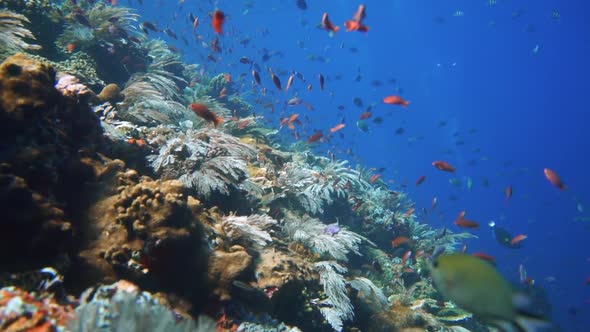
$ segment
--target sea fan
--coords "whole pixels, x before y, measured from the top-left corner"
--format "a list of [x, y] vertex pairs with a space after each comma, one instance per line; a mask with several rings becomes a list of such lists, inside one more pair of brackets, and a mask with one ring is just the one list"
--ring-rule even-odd
[[188, 186], [196, 189], [202, 196], [207, 196], [216, 191], [229, 196], [229, 189], [231, 184], [235, 183], [239, 183], [246, 179], [247, 175], [247, 164], [242, 160], [238, 158], [230, 156], [219, 156], [207, 161], [203, 163], [199, 170], [188, 174], [183, 175], [178, 179]]
[[247, 160], [254, 157], [256, 153], [254, 149], [248, 145], [240, 142], [237, 138], [214, 129], [205, 129], [197, 130], [189, 129], [184, 132], [171, 132], [163, 139], [157, 135], [149, 140], [150, 144], [159, 145], [158, 153], [147, 157], [155, 171], [161, 174], [164, 178], [171, 179], [177, 178], [183, 182], [189, 187], [194, 188], [201, 195], [206, 197], [215, 192], [228, 195], [231, 187], [237, 186], [248, 177]]
[[382, 309], [387, 306], [388, 302], [386, 297], [381, 289], [374, 284], [371, 280], [363, 277], [357, 277], [351, 281], [350, 280], [350, 284], [354, 289], [358, 290], [361, 296], [368, 301], [377, 305], [378, 309]]
[[242, 216], [227, 216], [222, 218], [222, 226], [226, 235], [232, 240], [245, 239], [254, 243], [260, 246], [266, 246], [268, 242], [272, 242], [272, 238], [266, 229], [276, 224], [278, 222], [265, 214], [261, 215], [254, 214], [256, 215]]
[[327, 255], [334, 259], [342, 261], [347, 261], [347, 254], [351, 251], [360, 256], [359, 245], [364, 241], [374, 245], [374, 244], [364, 237], [354, 232], [345, 229], [341, 229], [337, 232], [327, 232], [327, 225], [323, 224], [320, 220], [306, 215], [299, 217], [291, 213], [287, 212], [285, 216], [285, 221], [283, 227], [283, 231], [294, 241], [298, 241], [304, 244], [320, 255]]
[[21, 51], [30, 50], [37, 50], [41, 48], [39, 45], [30, 44], [25, 41], [25, 39], [35, 40], [34, 36], [28, 29], [24, 27], [24, 23], [30, 23], [28, 19], [23, 15], [6, 10], [0, 10], [0, 34], [2, 37], [0, 40], [0, 53], [7, 55]]
[[87, 11], [87, 16], [91, 26], [94, 27], [99, 37], [110, 37], [114, 34], [111, 32], [117, 29], [123, 30], [128, 33], [137, 31], [135, 25], [139, 17], [132, 8], [123, 6], [107, 6], [101, 3], [100, 3]]
[[144, 124], [151, 124], [172, 123], [180, 121], [188, 116], [187, 111], [185, 106], [177, 101], [176, 84], [172, 78], [173, 74], [162, 71], [134, 74], [126, 85], [122, 92], [125, 97], [120, 108], [119, 114], [123, 119]]
[[322, 261], [316, 263], [315, 267], [319, 274], [320, 278], [320, 283], [323, 287], [324, 291], [328, 298], [326, 304], [332, 305], [328, 310], [320, 308], [320, 311], [329, 324], [337, 331], [342, 331], [343, 321], [355, 318], [352, 304], [348, 296], [346, 286], [346, 281], [342, 274], [347, 272], [347, 269], [334, 261]]
[[85, 47], [90, 47], [104, 42], [113, 43], [118, 42], [121, 38], [125, 38], [130, 34], [138, 34], [135, 24], [139, 16], [132, 8], [121, 6], [105, 6], [102, 2], [88, 9], [86, 16], [88, 20], [88, 25], [82, 24], [72, 16], [69, 17], [69, 21], [66, 25], [64, 32], [57, 38], [56, 45], [61, 49], [65, 49], [68, 44], [76, 44], [78, 49]]
[[333, 202], [331, 195], [333, 191], [323, 180], [318, 172], [306, 167], [306, 164], [294, 162], [290, 162], [285, 164], [283, 168], [280, 172], [276, 182], [281, 189], [285, 190], [286, 195], [293, 198], [300, 203], [304, 210], [312, 214], [322, 213], [324, 204]]
[[277, 181], [279, 188], [283, 190], [288, 197], [292, 198], [300, 204], [306, 212], [314, 215], [319, 214], [324, 212], [324, 206], [332, 204], [338, 199], [346, 200], [348, 194], [344, 187], [354, 190], [362, 191], [371, 187], [368, 183], [360, 179], [358, 172], [347, 167], [347, 161], [333, 161], [324, 157], [316, 157], [308, 153], [297, 153], [293, 155], [293, 161], [285, 164], [279, 174]]

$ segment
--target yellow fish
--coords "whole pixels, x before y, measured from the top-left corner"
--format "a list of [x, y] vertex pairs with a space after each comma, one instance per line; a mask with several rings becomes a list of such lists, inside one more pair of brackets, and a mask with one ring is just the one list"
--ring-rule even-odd
[[471, 312], [483, 321], [497, 327], [506, 332], [526, 332], [551, 330], [552, 325], [542, 318], [525, 311], [526, 306], [530, 306], [530, 301], [525, 295], [514, 292], [510, 283], [490, 264], [479, 258], [464, 254], [456, 254], [442, 255], [434, 259], [431, 272], [432, 278], [438, 290], [447, 298], [451, 300], [460, 307]]

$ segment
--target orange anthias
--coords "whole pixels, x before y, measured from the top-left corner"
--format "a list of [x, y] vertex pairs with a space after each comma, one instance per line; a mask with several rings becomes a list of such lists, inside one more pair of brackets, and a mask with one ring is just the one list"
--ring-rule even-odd
[[394, 95], [390, 95], [392, 96], [387, 96], [383, 98], [383, 102], [386, 104], [388, 104], [401, 105], [405, 107], [409, 105], [410, 101], [407, 101], [402, 98], [402, 97]]
[[371, 176], [369, 182], [372, 183], [376, 182], [381, 176], [381, 174], [375, 174]]
[[369, 27], [361, 23], [354, 20], [349, 20], [345, 22], [344, 25], [346, 27], [346, 31], [348, 32], [352, 31], [367, 32], [369, 31]]
[[409, 238], [401, 236], [399, 236], [392, 240], [392, 247], [397, 247], [409, 242], [410, 241]]
[[556, 187], [561, 190], [563, 190], [567, 189], [567, 187], [562, 181], [558, 174], [554, 171], [550, 169], [546, 168], [545, 167], [544, 172], [545, 176], [551, 184], [552, 184]]
[[457, 226], [464, 228], [470, 228], [475, 229], [480, 227], [479, 223], [474, 221], [465, 219], [464, 217], [466, 213], [465, 211], [461, 211], [457, 219], [454, 223]]
[[330, 20], [328, 16], [328, 13], [324, 13], [322, 17], [322, 22], [321, 24], [323, 29], [327, 30], [328, 31], [336, 32], [339, 31], [340, 27], [334, 25]]
[[473, 253], [472, 256], [477, 257], [481, 259], [489, 262], [495, 264], [496, 260], [495, 257], [492, 256], [488, 254], [480, 252], [475, 252], [477, 253]]
[[455, 167], [452, 166], [452, 165], [445, 161], [434, 161], [432, 164], [434, 167], [440, 170], [450, 172], [455, 172]]
[[420, 177], [416, 182], [416, 186], [417, 186], [424, 182], [426, 178], [427, 177], [423, 175], [423, 176]]
[[335, 132], [339, 131], [345, 127], [345, 124], [343, 123], [341, 123], [332, 128], [330, 130], [331, 133], [335, 133]]
[[212, 25], [216, 33], [221, 34], [222, 34], [223, 29], [223, 25], [226, 17], [224, 13], [220, 10], [216, 10], [213, 15]]
[[208, 122], [209, 122], [213, 123], [215, 127], [216, 127], [222, 123], [223, 123], [223, 119], [219, 117], [211, 111], [209, 109], [206, 105], [198, 103], [191, 103], [190, 106], [194, 113]]
[[520, 234], [511, 239], [510, 244], [514, 246], [518, 245], [523, 241], [526, 239], [527, 239], [527, 235], [523, 234]]
[[309, 137], [307, 141], [308, 143], [312, 143], [318, 141], [323, 137], [323, 133], [321, 132], [316, 132], [316, 133]]

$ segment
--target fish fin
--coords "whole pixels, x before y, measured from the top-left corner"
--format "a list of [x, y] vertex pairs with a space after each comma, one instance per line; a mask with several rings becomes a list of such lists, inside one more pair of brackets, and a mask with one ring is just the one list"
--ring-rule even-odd
[[512, 301], [517, 312], [517, 316], [514, 323], [520, 328], [516, 331], [531, 332], [552, 331], [553, 327], [552, 323], [545, 319], [541, 314], [532, 312], [534, 304], [531, 298], [525, 294], [518, 292], [513, 295]]
[[525, 314], [522, 314], [517, 317], [515, 322], [518, 326], [521, 331], [526, 332], [554, 331], [554, 327], [550, 322], [545, 319], [541, 317], [530, 316]]

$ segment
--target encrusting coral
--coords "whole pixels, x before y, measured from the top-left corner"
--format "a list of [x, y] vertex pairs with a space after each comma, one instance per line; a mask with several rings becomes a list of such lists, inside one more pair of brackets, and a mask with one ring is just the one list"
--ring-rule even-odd
[[88, 280], [97, 281], [105, 280], [112, 281], [125, 278], [151, 289], [163, 289], [180, 294], [189, 298], [197, 296], [197, 290], [205, 284], [199, 281], [205, 279], [207, 249], [197, 244], [201, 242], [202, 230], [195, 216], [200, 208], [200, 203], [186, 194], [186, 189], [180, 181], [155, 181], [149, 178], [140, 176], [133, 170], [126, 170], [123, 162], [115, 160], [98, 167], [98, 179], [105, 196], [90, 209], [88, 220], [88, 227], [83, 231], [90, 240], [88, 246], [81, 251], [79, 263]]
[[[92, 180], [94, 175], [91, 167], [84, 162], [102, 140], [99, 122], [87, 104], [79, 103], [78, 89], [69, 89], [67, 85], [60, 90], [56, 89], [56, 72], [51, 66], [34, 61], [23, 54], [16, 54], [5, 61], [0, 67], [0, 144], [4, 147], [0, 162], [2, 197], [0, 203], [3, 213], [2, 223], [4, 228], [0, 242], [0, 254], [8, 266], [17, 262], [19, 266], [25, 266], [67, 250], [73, 246], [71, 239], [75, 215], [85, 208], [82, 197], [75, 192], [82, 190], [84, 182]], [[68, 95], [67, 91], [74, 91], [73, 95]]]

